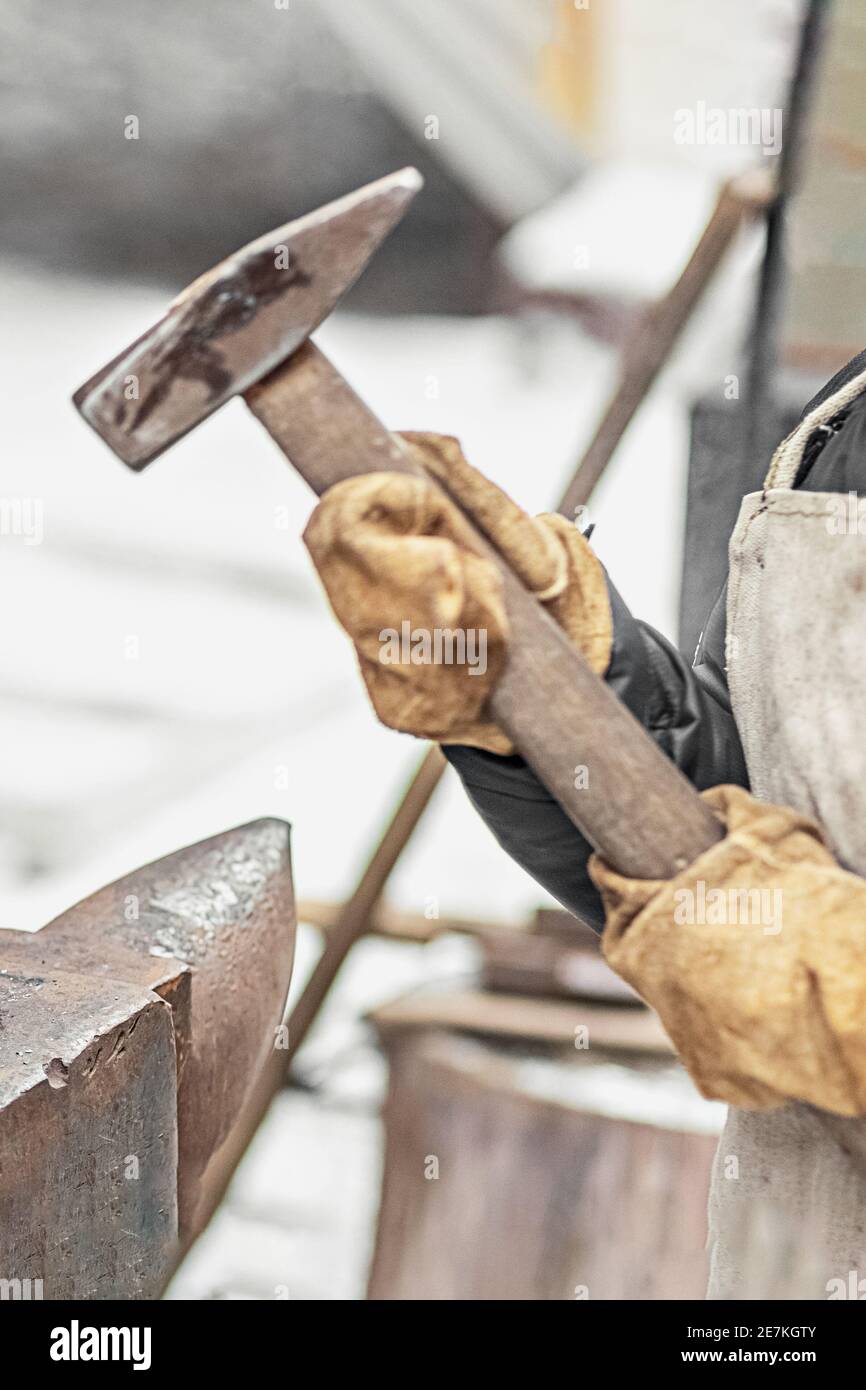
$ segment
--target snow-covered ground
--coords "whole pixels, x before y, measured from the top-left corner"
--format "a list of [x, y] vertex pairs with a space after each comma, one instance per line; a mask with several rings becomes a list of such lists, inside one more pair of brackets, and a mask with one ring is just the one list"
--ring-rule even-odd
[[[47, 285], [28, 270], [0, 266], [4, 381], [0, 436], [0, 499], [23, 503], [22, 524], [0, 533], [0, 899], [5, 927], [35, 929], [73, 901], [136, 865], [245, 820], [273, 814], [291, 821], [298, 896], [337, 899], [348, 893], [422, 747], [378, 727], [366, 704], [347, 643], [329, 614], [298, 536], [312, 503], [304, 487], [239, 401], [223, 410], [139, 477], [125, 470], [78, 418], [68, 398], [78, 384], [161, 313], [164, 300], [149, 289], [55, 278]], [[318, 339], [388, 425], [457, 433], [471, 458], [532, 511], [550, 506], [566, 481], [612, 386], [614, 357], [565, 319], [364, 319], [336, 316]], [[320, 1208], [332, 1144], [350, 1155], [328, 1229], [309, 1258], [309, 1279], [294, 1269], [293, 1296], [359, 1297], [376, 1193], [381, 1063], [361, 1038], [360, 1011], [408, 987], [473, 970], [469, 943], [445, 940], [427, 949], [370, 941], [356, 954], [301, 1062], [326, 1089], [322, 1106], [300, 1093], [283, 1096], [211, 1233], [180, 1276], [178, 1292], [197, 1297], [286, 1283], [272, 1272], [304, 1248], [303, 1233], [287, 1233], [283, 1263], [264, 1257], [258, 1286], [249, 1266], [256, 1239], [238, 1235], [259, 1172], [282, 1185], [285, 1212]], [[594, 503], [595, 543], [626, 598], [643, 617], [674, 632], [686, 443], [686, 396], [681, 369], [673, 370], [640, 413]], [[397, 906], [421, 912], [432, 897], [441, 911], [517, 921], [545, 898], [501, 853], [449, 777], [395, 873], [388, 895]], [[318, 937], [302, 933], [295, 989], [314, 960]], [[696, 361], [694, 342], [680, 361]]]
[[[41, 534], [0, 534], [3, 635], [0, 663], [2, 885], [6, 923], [33, 929], [79, 894], [135, 863], [248, 818], [272, 813], [292, 821], [298, 890], [302, 896], [338, 896], [349, 887], [393, 797], [422, 751], [418, 744], [380, 729], [367, 708], [346, 642], [331, 619], [298, 536], [311, 505], [308, 492], [239, 402], [232, 403], [139, 477], [128, 472], [83, 424], [68, 399], [80, 381], [159, 313], [164, 301], [149, 290], [54, 279], [50, 287], [7, 265], [0, 273], [5, 345], [0, 497], [30, 506]], [[388, 424], [458, 433], [472, 459], [534, 511], [550, 505], [566, 480], [611, 385], [612, 356], [562, 319], [397, 320], [334, 318], [318, 339]], [[593, 507], [596, 545], [626, 597], [643, 617], [673, 631], [685, 454], [685, 411], [675, 391], [661, 389], [641, 413]], [[513, 917], [537, 901], [538, 891], [498, 853], [455, 787], [448, 785], [394, 880], [394, 901], [415, 909], [433, 894], [445, 910]]]

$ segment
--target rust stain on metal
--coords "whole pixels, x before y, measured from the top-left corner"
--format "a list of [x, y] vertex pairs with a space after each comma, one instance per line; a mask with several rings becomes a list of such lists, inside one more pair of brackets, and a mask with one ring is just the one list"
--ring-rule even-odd
[[417, 171], [408, 168], [391, 175], [260, 237], [194, 282], [172, 303], [165, 316], [80, 387], [72, 399], [86, 420], [131, 468], [143, 468], [235, 394], [244, 393], [297, 351], [363, 271], [372, 254], [400, 218], [422, 184]]
[[150, 367], [155, 380], [127, 421], [127, 406], [134, 403], [118, 397], [115, 422], [119, 427], [137, 430], [167, 398], [177, 377], [199, 382], [207, 387], [209, 401], [217, 400], [230, 390], [233, 377], [216, 342], [248, 326], [260, 310], [280, 297], [292, 286], [310, 287], [314, 279], [292, 260], [285, 270], [275, 268], [274, 248], [267, 248], [239, 263], [235, 271], [210, 286], [181, 319], [175, 334], [155, 351]]

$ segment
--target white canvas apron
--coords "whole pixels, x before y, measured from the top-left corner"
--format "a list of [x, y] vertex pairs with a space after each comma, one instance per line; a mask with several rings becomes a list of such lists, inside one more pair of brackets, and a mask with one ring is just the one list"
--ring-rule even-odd
[[[732, 705], [745, 752], [752, 792], [760, 800], [784, 804], [818, 819], [840, 861], [866, 877], [866, 534], [859, 534], [857, 501], [844, 495], [795, 491], [791, 489], [808, 440], [866, 388], [865, 372], [817, 408], [778, 449], [762, 492], [745, 497], [731, 541], [727, 618], [727, 666]], [[765, 1113], [731, 1109], [715, 1160], [710, 1199], [710, 1298], [850, 1297], [862, 1278], [866, 1298], [866, 1177], [809, 1106], [795, 1104]]]

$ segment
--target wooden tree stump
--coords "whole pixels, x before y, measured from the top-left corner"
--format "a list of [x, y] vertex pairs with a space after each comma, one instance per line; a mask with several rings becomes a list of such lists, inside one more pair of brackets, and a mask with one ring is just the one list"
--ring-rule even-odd
[[[706, 1197], [716, 1136], [705, 1115], [704, 1132], [606, 1116], [568, 1096], [579, 1061], [543, 1060], [441, 1029], [388, 1028], [382, 1033], [392, 1072], [385, 1114], [387, 1142], [378, 1234], [368, 1293], [370, 1299], [427, 1300], [695, 1299], [704, 1297], [706, 1281]], [[665, 1097], [674, 1064], [664, 1062], [640, 1083], [653, 1098], [661, 1123], [677, 1109]], [[679, 1075], [678, 1092], [688, 1083]]]

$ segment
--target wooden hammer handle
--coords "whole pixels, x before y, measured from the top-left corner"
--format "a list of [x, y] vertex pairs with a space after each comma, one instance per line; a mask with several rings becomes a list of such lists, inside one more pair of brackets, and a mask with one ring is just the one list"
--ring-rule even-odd
[[[671, 878], [723, 836], [722, 827], [691, 786], [602, 679], [598, 678], [556, 623], [516, 577], [489, 541], [476, 530], [479, 547], [497, 563], [502, 573], [510, 633], [508, 665], [490, 701], [490, 713], [579, 830], [611, 865], [632, 878]], [[342, 479], [375, 471], [423, 472], [405, 445], [379, 422], [315, 345], [309, 342], [285, 364], [245, 394], [251, 409], [318, 496]]]

